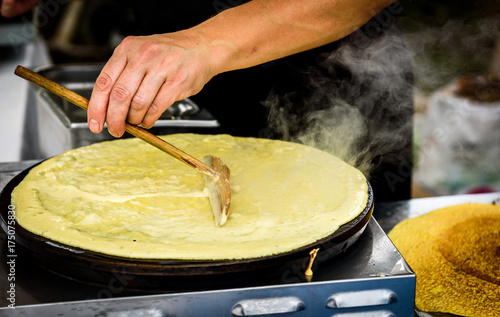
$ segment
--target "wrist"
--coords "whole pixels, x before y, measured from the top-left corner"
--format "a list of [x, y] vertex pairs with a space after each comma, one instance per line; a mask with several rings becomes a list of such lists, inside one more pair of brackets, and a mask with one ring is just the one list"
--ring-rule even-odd
[[216, 27], [213, 27], [207, 23], [202, 23], [202, 24], [191, 29], [195, 33], [198, 35], [199, 43], [202, 43], [207, 53], [207, 57], [206, 62], [209, 63], [214, 76], [224, 72], [234, 70], [238, 68], [235, 64], [241, 54], [241, 50], [230, 37], [230, 32], [224, 32], [219, 30], [225, 30], [225, 28], [220, 29]]
[[200, 34], [210, 54], [209, 58], [214, 67], [216, 74], [229, 71], [251, 67], [276, 58], [276, 51], [270, 42], [274, 42], [273, 35], [269, 33], [275, 23], [269, 21], [273, 20], [266, 11], [262, 9], [259, 5], [255, 5], [251, 2], [225, 10], [191, 29]]

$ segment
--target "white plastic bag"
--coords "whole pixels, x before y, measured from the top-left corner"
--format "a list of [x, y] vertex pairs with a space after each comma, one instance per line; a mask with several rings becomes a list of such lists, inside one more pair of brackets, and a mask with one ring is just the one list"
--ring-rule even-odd
[[428, 111], [423, 126], [423, 139], [420, 150], [418, 167], [415, 172], [415, 180], [419, 185], [433, 194], [440, 195], [495, 191], [500, 191], [500, 102], [481, 102], [453, 94], [453, 84], [449, 87], [436, 93], [430, 98]]

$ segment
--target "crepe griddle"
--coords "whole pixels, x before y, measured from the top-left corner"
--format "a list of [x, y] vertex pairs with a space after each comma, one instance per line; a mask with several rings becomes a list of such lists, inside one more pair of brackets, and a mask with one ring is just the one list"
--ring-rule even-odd
[[[237, 282], [243, 279], [250, 279], [264, 270], [268, 270], [291, 263], [306, 265], [309, 258], [309, 253], [312, 249], [319, 248], [317, 259], [326, 260], [341, 254], [356, 242], [363, 232], [373, 212], [373, 191], [368, 183], [368, 202], [364, 210], [353, 220], [343, 225], [332, 234], [313, 243], [291, 251], [269, 256], [248, 259], [216, 261], [189, 261], [170, 259], [137, 259], [112, 256], [86, 250], [60, 243], [29, 232], [16, 223], [14, 227], [16, 244], [26, 248], [35, 261], [53, 273], [75, 280], [87, 283], [107, 286], [112, 278], [121, 278], [126, 280], [128, 286], [141, 289], [150, 289], [180, 287], [187, 284], [191, 289], [194, 282], [200, 287], [211, 285]], [[34, 166], [33, 166], [16, 175], [4, 188], [0, 194], [0, 215], [2, 228], [7, 232], [7, 215], [11, 201], [11, 194], [14, 189], [24, 178]]]

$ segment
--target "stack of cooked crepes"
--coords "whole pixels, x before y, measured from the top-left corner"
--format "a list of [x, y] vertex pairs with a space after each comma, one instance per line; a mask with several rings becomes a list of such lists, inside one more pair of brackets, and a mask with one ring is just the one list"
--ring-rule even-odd
[[46, 161], [31, 170], [27, 176], [15, 189], [12, 195], [19, 224], [27, 230], [63, 244], [114, 256], [146, 259], [214, 260], [254, 258], [287, 252], [312, 243], [333, 233], [342, 225], [354, 219], [365, 209], [368, 199], [368, 183], [361, 172], [334, 156], [314, 148], [298, 144], [253, 138], [237, 138], [226, 135], [177, 134], [163, 137], [170, 143], [198, 158], [210, 155], [220, 157], [231, 170], [232, 195], [229, 219], [223, 227], [216, 227], [204, 183], [202, 174], [139, 139], [128, 139], [105, 142], [69, 151]]
[[419, 217], [408, 219], [400, 223], [390, 232], [389, 236], [417, 276], [416, 297], [416, 305], [421, 311], [450, 313], [462, 316], [488, 316], [495, 317], [500, 316], [500, 206], [493, 204], [462, 204], [432, 211]]

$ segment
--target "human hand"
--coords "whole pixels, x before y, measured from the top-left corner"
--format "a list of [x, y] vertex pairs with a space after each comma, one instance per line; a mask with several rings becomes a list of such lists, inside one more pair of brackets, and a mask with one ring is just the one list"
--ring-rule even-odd
[[0, 0], [0, 14], [5, 17], [12, 18], [25, 13], [32, 9], [38, 2], [40, 0]]
[[116, 137], [122, 136], [125, 131], [125, 121], [148, 128], [152, 127], [164, 111], [177, 100], [181, 100], [199, 92], [203, 87], [215, 74], [210, 62], [211, 58], [207, 46], [203, 44], [203, 38], [194, 32], [180, 31], [180, 32], [139, 37], [128, 37], [117, 47], [97, 78], [88, 107], [88, 123], [91, 131], [95, 133], [101, 132], [106, 121], [109, 133]]

